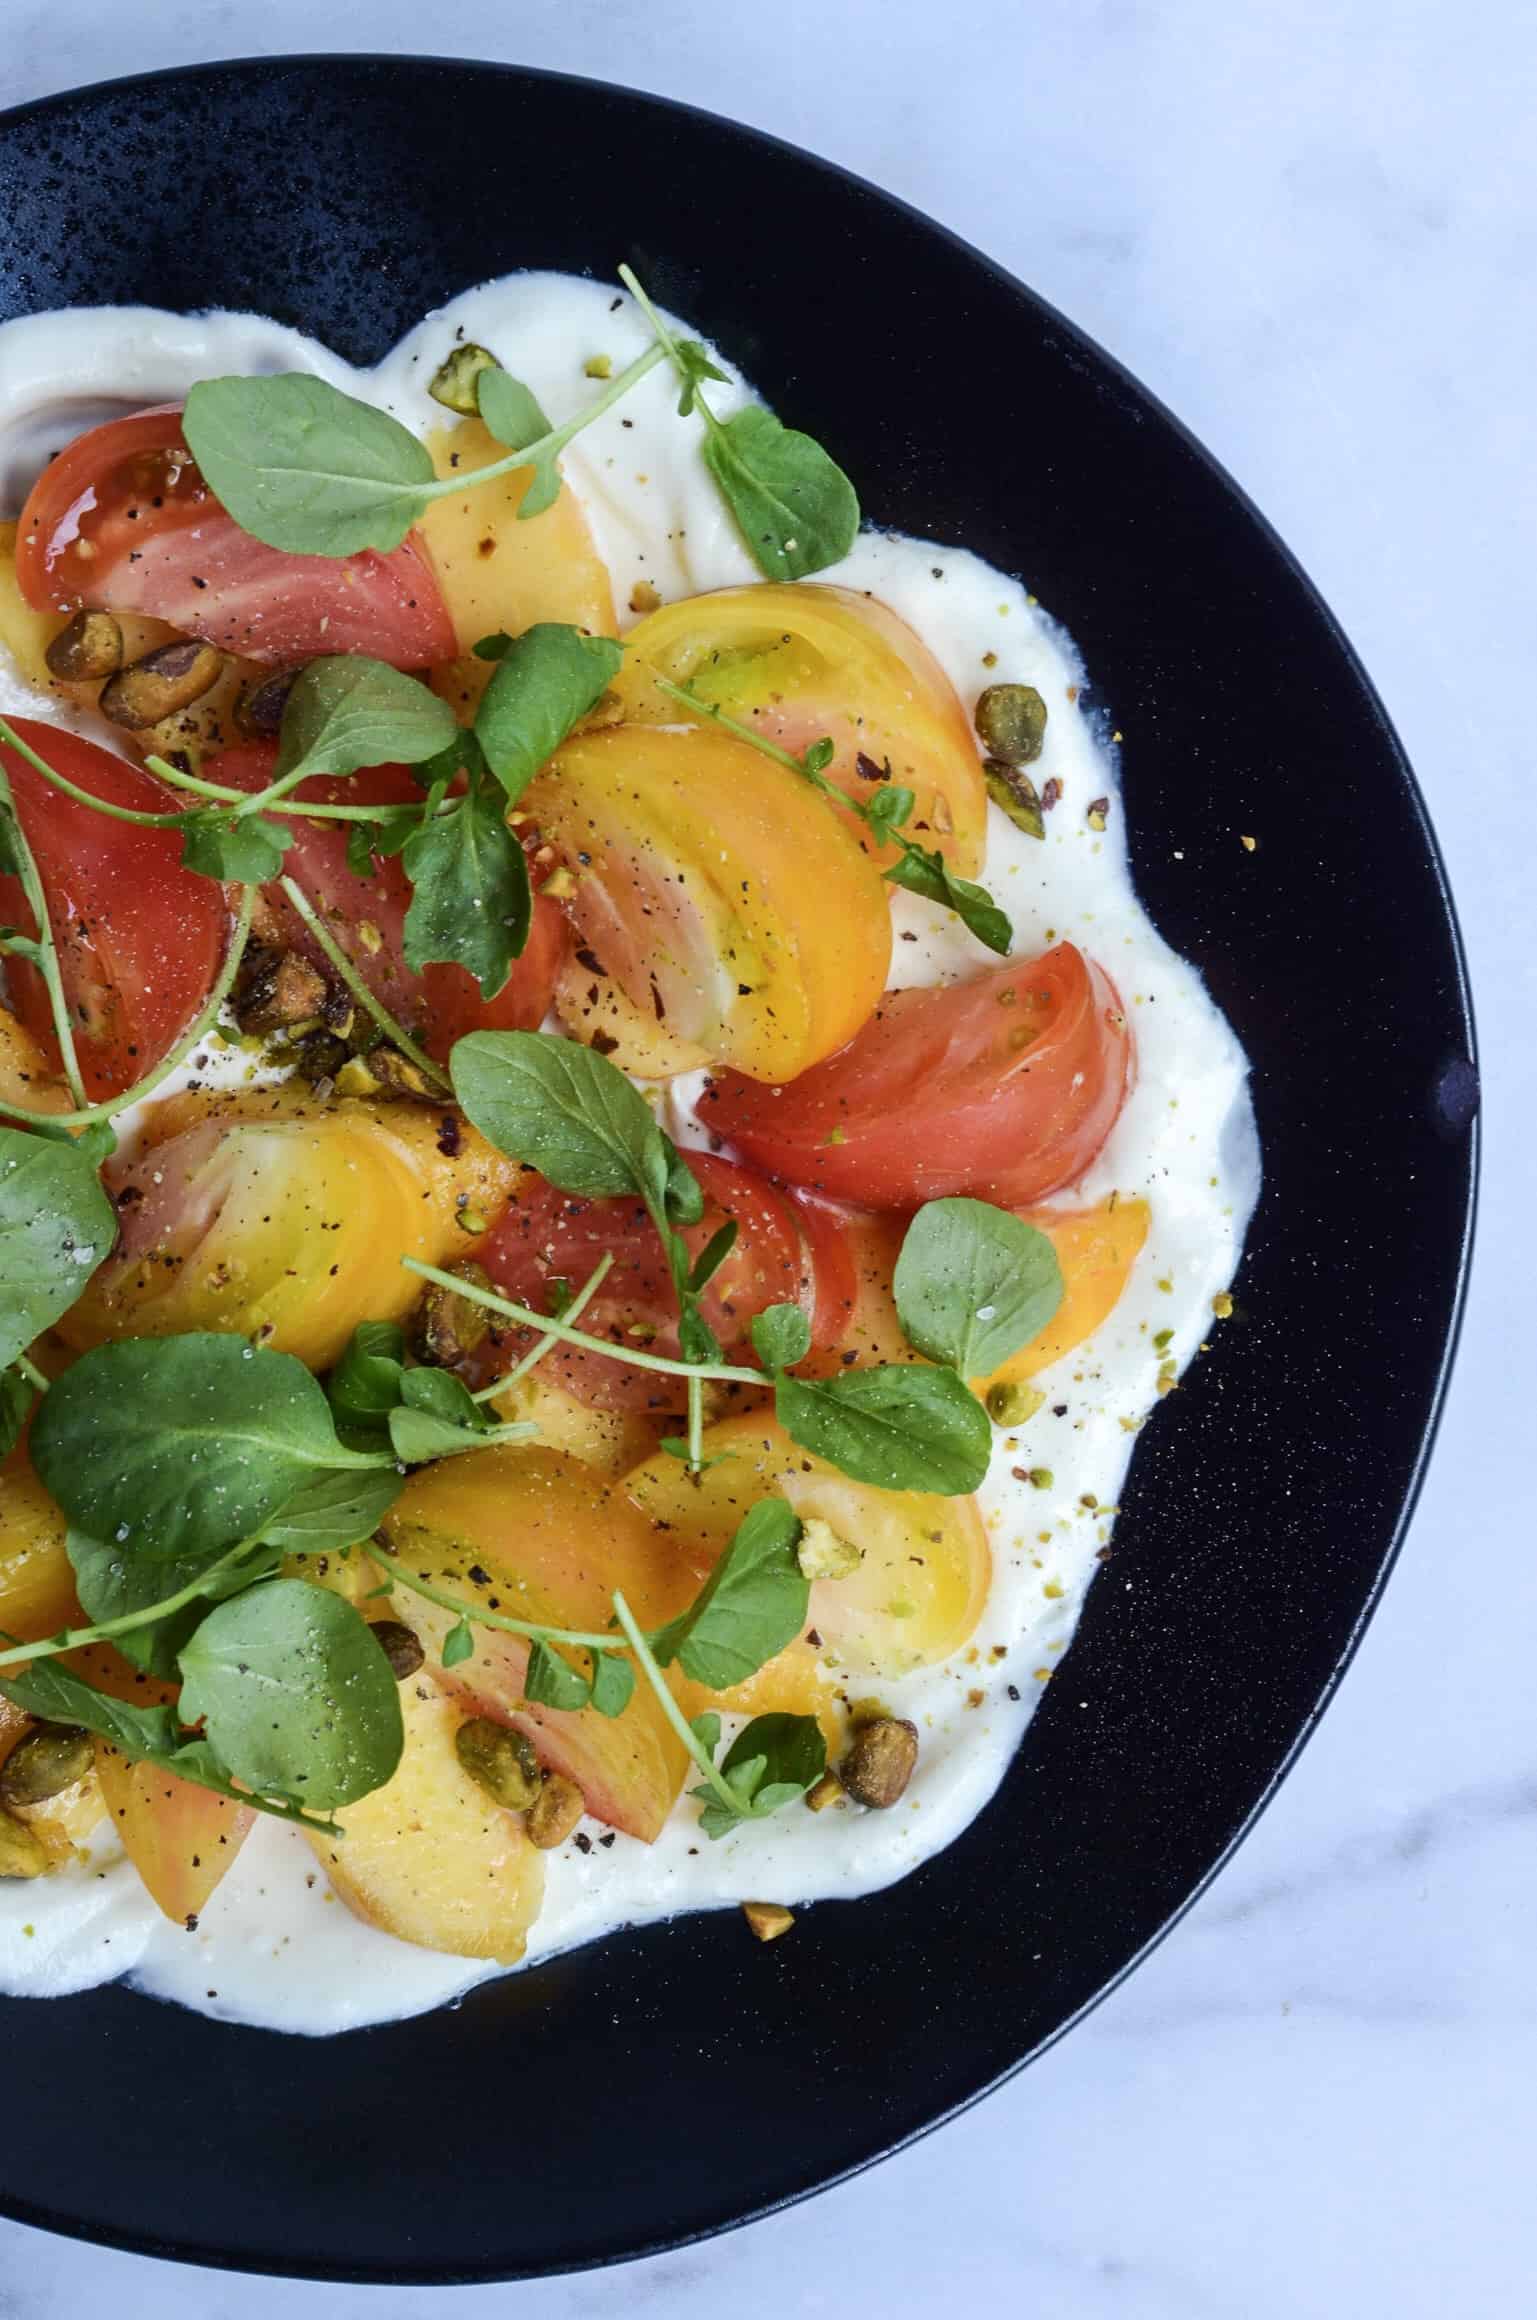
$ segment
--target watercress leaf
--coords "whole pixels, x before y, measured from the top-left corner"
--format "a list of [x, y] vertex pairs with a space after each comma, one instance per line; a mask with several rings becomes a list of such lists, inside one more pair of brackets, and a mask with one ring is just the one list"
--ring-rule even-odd
[[13, 1368], [0, 1371], [0, 1460], [8, 1455], [19, 1439], [35, 1397], [34, 1389], [26, 1378]]
[[930, 1202], [916, 1214], [906, 1233], [893, 1276], [893, 1290], [903, 1330], [917, 1350], [970, 1378], [987, 1376], [1026, 1344], [1051, 1320], [1063, 1297], [1063, 1280], [1054, 1247], [1046, 1234], [1008, 1211], [971, 1198], [945, 1198]]
[[524, 1695], [530, 1702], [563, 1710], [578, 1710], [588, 1705], [593, 1695], [593, 1684], [569, 1663], [562, 1654], [537, 1638], [531, 1643], [523, 1684]]
[[410, 831], [402, 851], [403, 866], [414, 888], [402, 931], [405, 963], [417, 974], [433, 961], [460, 965], [477, 979], [483, 999], [492, 999], [506, 982], [512, 961], [526, 946], [532, 922], [532, 895], [524, 850], [506, 824], [504, 801], [488, 793], [471, 791], [448, 812], [422, 821]]
[[665, 1142], [647, 1104], [625, 1075], [598, 1053], [555, 1034], [519, 1032], [477, 1032], [456, 1042], [449, 1061], [455, 1093], [469, 1119], [502, 1153], [531, 1165], [560, 1190], [595, 1199], [638, 1191], [649, 1205], [660, 1203], [669, 1178]]
[[263, 1797], [237, 1786], [207, 1738], [193, 1737], [184, 1738], [171, 1755], [151, 1759], [182, 1779], [207, 1788], [259, 1813], [335, 1837], [343, 1833], [330, 1812], [312, 1813], [299, 1801], [270, 1796]]
[[725, 1805], [713, 1789], [701, 1785], [689, 1791], [689, 1795], [701, 1801], [702, 1808], [699, 1821], [700, 1831], [710, 1840], [718, 1840], [740, 1827], [744, 1815]]
[[752, 1812], [754, 1796], [767, 1770], [767, 1757], [760, 1752], [733, 1760], [729, 1768], [723, 1763], [720, 1769], [726, 1785], [736, 1798], [740, 1812], [745, 1816]]
[[403, 1729], [396, 1679], [361, 1613], [339, 1596], [298, 1579], [279, 1579], [240, 1594], [209, 1613], [180, 1653], [183, 1688], [178, 1711], [188, 1723], [202, 1723], [217, 1758], [238, 1781], [260, 1795], [278, 1795], [320, 1808], [341, 1806], [369, 1794], [392, 1776], [403, 1750]]
[[631, 1660], [617, 1653], [599, 1652], [592, 1655], [591, 1689], [591, 1704], [598, 1713], [607, 1717], [617, 1717], [628, 1705], [635, 1689], [635, 1672]]
[[518, 504], [516, 515], [517, 521], [526, 521], [544, 512], [556, 502], [561, 488], [561, 475], [557, 459], [549, 457], [531, 463], [529, 481]]
[[371, 1537], [404, 1487], [404, 1477], [391, 1466], [360, 1470], [349, 1469], [318, 1475], [289, 1500], [264, 1527], [264, 1541], [283, 1553], [312, 1554], [340, 1552]]
[[677, 408], [679, 416], [688, 416], [695, 406], [698, 387], [705, 381], [729, 383], [727, 374], [716, 365], [701, 342], [690, 338], [679, 338], [672, 341], [672, 357], [680, 378], [680, 393]]
[[480, 370], [475, 385], [479, 414], [489, 433], [508, 449], [521, 450], [551, 432], [551, 424], [530, 388], [497, 364]]
[[513, 804], [578, 721], [594, 706], [622, 664], [622, 647], [612, 639], [585, 635], [577, 626], [543, 621], [522, 632], [501, 655], [476, 715], [474, 730], [490, 768]]
[[722, 1760], [720, 1769], [730, 1784], [737, 1767], [757, 1762], [762, 1766], [751, 1787], [754, 1815], [763, 1815], [803, 1794], [826, 1770], [826, 1742], [816, 1717], [777, 1712], [754, 1717], [739, 1733]]
[[714, 1690], [724, 1690], [748, 1678], [800, 1633], [806, 1619], [810, 1589], [795, 1557], [802, 1523], [784, 1499], [767, 1498], [750, 1508], [699, 1595], [688, 1608], [649, 1639], [655, 1657], [664, 1666], [676, 1659], [686, 1675]]
[[721, 1718], [717, 1712], [705, 1711], [690, 1720], [690, 1728], [706, 1753], [713, 1757], [721, 1736]]
[[422, 765], [455, 746], [457, 727], [452, 708], [418, 679], [366, 655], [330, 655], [311, 661], [294, 682], [283, 711], [276, 774], [338, 777], [383, 764]]
[[716, 1465], [727, 1462], [735, 1453], [728, 1452], [702, 1458], [695, 1464], [691, 1447], [686, 1438], [668, 1436], [661, 1439], [657, 1446], [661, 1452], [694, 1467], [698, 1473], [706, 1472]]
[[776, 1415], [795, 1441], [855, 1479], [886, 1489], [964, 1496], [977, 1489], [986, 1474], [991, 1446], [991, 1426], [981, 1404], [954, 1370], [906, 1364], [844, 1370], [825, 1380], [801, 1380], [781, 1373], [776, 1382]]
[[1006, 913], [982, 886], [953, 874], [940, 853], [909, 843], [901, 858], [884, 873], [887, 881], [951, 909], [984, 946], [1001, 956], [1009, 955], [1013, 939], [1011, 923]]
[[702, 1188], [683, 1156], [671, 1139], [663, 1137], [666, 1166], [664, 1207], [667, 1220], [674, 1225], [693, 1226], [703, 1220], [704, 1198]]
[[160, 1562], [217, 1550], [258, 1533], [308, 1482], [329, 1469], [369, 1464], [339, 1443], [322, 1389], [298, 1360], [219, 1332], [108, 1343], [86, 1353], [57, 1379], [34, 1420], [30, 1446], [37, 1471], [72, 1523], [91, 1535]]
[[503, 1426], [474, 1399], [464, 1382], [452, 1372], [426, 1367], [405, 1370], [401, 1383], [402, 1404], [388, 1414], [390, 1440], [398, 1458], [411, 1465], [481, 1447], [487, 1439], [514, 1440], [524, 1438], [532, 1429], [526, 1424]]
[[808, 746], [802, 757], [802, 763], [806, 772], [813, 776], [824, 772], [836, 753], [836, 746], [832, 738], [824, 736]]
[[766, 578], [784, 582], [803, 579], [843, 558], [853, 545], [861, 519], [857, 497], [849, 477], [811, 436], [785, 427], [765, 406], [754, 404], [708, 427], [702, 456], [736, 521], [752, 558]]
[[358, 1324], [341, 1358], [330, 1373], [325, 1389], [337, 1423], [363, 1433], [380, 1434], [390, 1411], [400, 1401], [405, 1352], [404, 1332], [393, 1322], [366, 1322]]
[[687, 1278], [687, 1289], [696, 1294], [702, 1292], [732, 1252], [739, 1234], [738, 1221], [729, 1216], [711, 1237], [690, 1268]]
[[239, 526], [268, 545], [293, 553], [345, 556], [367, 549], [391, 552], [424, 511], [436, 472], [425, 446], [395, 419], [311, 375], [282, 374], [255, 378], [224, 377], [197, 383], [188, 394], [182, 420], [186, 441], [208, 485]]
[[401, 1407], [390, 1412], [388, 1424], [391, 1446], [397, 1458], [405, 1465], [420, 1465], [484, 1446], [479, 1431], [472, 1433], [460, 1424], [443, 1418], [430, 1411]]
[[899, 828], [912, 814], [916, 801], [915, 793], [909, 788], [895, 784], [886, 784], [876, 789], [866, 803], [866, 819], [870, 826], [880, 832]]
[[0, 1676], [0, 1690], [15, 1705], [44, 1720], [82, 1727], [104, 1738], [132, 1757], [163, 1760], [177, 1749], [179, 1738], [178, 1715], [168, 1706], [146, 1707], [118, 1700], [102, 1692], [55, 1657], [28, 1663]]
[[8, 1368], [30, 1343], [72, 1307], [116, 1238], [116, 1215], [98, 1180], [93, 1159], [77, 1145], [55, 1142], [12, 1127], [0, 1127], [0, 1367]]
[[346, 844], [346, 866], [354, 876], [365, 879], [372, 878], [377, 872], [376, 856], [381, 850], [386, 826], [379, 822], [360, 822], [349, 823]]
[[790, 1368], [805, 1357], [811, 1346], [810, 1325], [800, 1306], [789, 1303], [781, 1303], [767, 1308], [753, 1318], [750, 1325], [753, 1347], [765, 1368], [772, 1370]]
[[92, 1538], [71, 1526], [66, 1541], [80, 1605], [93, 1624], [145, 1611], [197, 1581], [205, 1582], [198, 1597], [162, 1618], [125, 1631], [114, 1639], [116, 1649], [136, 1667], [166, 1679], [177, 1676], [177, 1655], [213, 1603], [273, 1572], [281, 1556], [278, 1546], [259, 1551], [221, 1572], [209, 1569], [215, 1558], [205, 1554], [168, 1562], [150, 1560]]
[[472, 645], [471, 650], [475, 657], [492, 662], [504, 659], [515, 641], [511, 634], [505, 631], [497, 631], [481, 638]]
[[260, 814], [235, 820], [216, 810], [204, 808], [189, 811], [179, 819], [183, 835], [182, 868], [225, 883], [263, 884], [277, 877], [282, 871], [284, 854], [293, 842], [293, 830]]
[[441, 1665], [447, 1670], [470, 1659], [474, 1650], [474, 1636], [472, 1627], [468, 1620], [461, 1617], [445, 1636], [440, 1654]]
[[696, 1365], [707, 1365], [719, 1360], [721, 1349], [718, 1337], [705, 1321], [690, 1297], [686, 1295], [680, 1302], [679, 1329], [679, 1348], [682, 1359]]

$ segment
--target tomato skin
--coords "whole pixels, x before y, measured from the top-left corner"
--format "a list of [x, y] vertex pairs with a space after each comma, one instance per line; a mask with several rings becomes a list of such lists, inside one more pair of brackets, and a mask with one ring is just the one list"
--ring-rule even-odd
[[[535, 1030], [544, 1018], [569, 945], [569, 928], [557, 904], [536, 896], [529, 940], [500, 991], [488, 1002], [466, 968], [440, 961], [416, 975], [405, 964], [403, 926], [412, 891], [398, 856], [379, 861], [372, 877], [363, 879], [348, 867], [346, 823], [307, 821], [293, 818], [294, 841], [285, 856], [285, 872], [324, 913], [370, 991], [439, 1061], [445, 1061], [455, 1041], [473, 1030]], [[386, 765], [348, 777], [312, 779], [293, 793], [293, 802], [381, 805], [420, 802], [423, 794], [404, 767]], [[212, 781], [253, 793], [273, 779], [276, 748], [264, 743], [239, 746], [222, 754], [206, 771]], [[275, 937], [326, 970], [325, 955], [276, 882], [261, 890]], [[365, 926], [373, 931], [365, 940], [350, 931]]]
[[781, 1089], [764, 1087], [731, 1072], [714, 1077], [701, 1100], [700, 1119], [757, 1167], [813, 1190], [873, 1208], [911, 1208], [937, 1196], [963, 1194], [1013, 1206], [1031, 1203], [1076, 1180], [1101, 1148], [1122, 1106], [1132, 1067], [1132, 1038], [1110, 978], [1073, 945], [1064, 942], [1033, 961], [1014, 961], [960, 985], [888, 992], [871, 1021], [843, 1050]]
[[105, 423], [74, 440], [37, 478], [19, 521], [16, 558], [21, 593], [34, 608], [70, 611], [85, 607], [148, 615], [247, 659], [265, 662], [308, 659], [323, 653], [366, 653], [404, 668], [423, 667], [453, 657], [457, 642], [427, 550], [414, 534], [388, 556], [367, 551], [345, 558], [294, 555], [269, 547], [239, 528], [208, 489], [186, 449], [179, 407], [164, 406]]
[[[577, 1325], [590, 1334], [633, 1344], [675, 1360], [679, 1355], [676, 1304], [658, 1235], [642, 1203], [629, 1197], [594, 1200], [563, 1194], [529, 1171], [513, 1204], [477, 1250], [477, 1258], [501, 1293], [540, 1312], [549, 1309], [551, 1282], [562, 1279], [576, 1292], [605, 1253], [614, 1253], [615, 1265]], [[806, 1267], [796, 1215], [788, 1198], [749, 1170], [708, 1153], [686, 1155], [706, 1197], [702, 1220], [681, 1234], [695, 1258], [729, 1215], [738, 1223], [738, 1241], [702, 1296], [702, 1315], [721, 1341], [726, 1359], [750, 1358], [749, 1324], [769, 1304], [802, 1302]], [[541, 1373], [588, 1405], [608, 1409], [667, 1410], [683, 1407], [684, 1382], [571, 1347], [556, 1347], [541, 1366]], [[533, 1331], [507, 1329], [484, 1364], [487, 1377], [512, 1364], [536, 1339]]]
[[[112, 820], [63, 794], [9, 748], [0, 750], [17, 811], [43, 880], [84, 1082], [93, 1102], [121, 1093], [153, 1068], [207, 1001], [228, 938], [229, 908], [221, 886], [180, 866], [181, 834]], [[173, 811], [185, 803], [149, 774], [88, 740], [30, 719], [10, 719], [17, 734], [69, 780], [112, 803], [140, 811]], [[16, 1014], [56, 1068], [61, 1062], [43, 977], [29, 962], [12, 957], [6, 966]], [[0, 922], [35, 929], [17, 876], [0, 877]]]

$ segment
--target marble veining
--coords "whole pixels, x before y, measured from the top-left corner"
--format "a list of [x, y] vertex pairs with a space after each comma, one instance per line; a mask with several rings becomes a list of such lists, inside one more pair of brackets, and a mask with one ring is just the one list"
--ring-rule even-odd
[[[282, 2290], [294, 2320], [717, 2315], [941, 2314], [957, 2303], [1078, 2320], [1501, 2320], [1531, 2307], [1537, 2047], [1530, 1962], [1537, 1903], [1537, 1761], [1531, 1668], [1537, 1605], [1530, 1468], [1532, 1240], [1523, 1135], [1537, 1132], [1536, 984], [1529, 941], [1531, 577], [1537, 534], [1537, 200], [1529, 122], [1537, 92], [1537, 19], [1515, 0], [1360, 0], [1324, 15], [1279, 0], [1087, 0], [1075, 7], [963, 0], [936, 41], [932, 12], [860, 0], [529, 0], [513, 11], [429, 26], [398, 0], [269, 0], [257, 19], [227, 3], [4, 0], [0, 104], [150, 64], [286, 49], [460, 47], [663, 90], [774, 129], [885, 184], [1000, 257], [1117, 353], [1211, 444], [1299, 553], [1367, 661], [1420, 772], [1462, 910], [1482, 1022], [1486, 1143], [1481, 1246], [1461, 1358], [1436, 1456], [1404, 1557], [1340, 1696], [1253, 1837], [1181, 1927], [1089, 2021], [998, 2096], [880, 2168], [801, 2208], [710, 2245], [617, 2272], [510, 2290]], [[257, 2320], [272, 2308], [271, 2284], [182, 2271], [0, 2225], [0, 2320], [153, 2319]]]

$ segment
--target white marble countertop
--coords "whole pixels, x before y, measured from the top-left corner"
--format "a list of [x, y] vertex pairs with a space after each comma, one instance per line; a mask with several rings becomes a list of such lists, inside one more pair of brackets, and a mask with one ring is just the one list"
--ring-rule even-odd
[[[904, 2155], [800, 2209], [682, 2255], [565, 2283], [458, 2291], [285, 2289], [294, 2320], [619, 2314], [938, 2314], [957, 2302], [1074, 2320], [1503, 2320], [1530, 2307], [1537, 2246], [1530, 2154], [1537, 2123], [1537, 2018], [1529, 1964], [1537, 1912], [1537, 1749], [1533, 1726], [1532, 1215], [1519, 1133], [1537, 1133], [1530, 742], [1537, 534], [1536, 15], [1516, 0], [1357, 0], [1325, 10], [1288, 0], [960, 0], [943, 15], [885, 0], [544, 0], [430, 22], [402, 0], [268, 0], [254, 13], [220, 0], [4, 0], [0, 104], [152, 64], [300, 48], [471, 49], [671, 93], [778, 131], [883, 183], [994, 253], [1129, 364], [1212, 447], [1278, 526], [1344, 622], [1396, 719], [1436, 816], [1470, 948], [1484, 1051], [1486, 1147], [1480, 1261], [1442, 1438], [1406, 1552], [1341, 1696], [1258, 1830], [1178, 1932], [1078, 2031], [1005, 2091]], [[265, 2320], [272, 2286], [95, 2251], [0, 2223], [3, 2320], [148, 2319], [175, 2308], [208, 2320]], [[9, 2090], [6, 2132], [26, 2127]]]

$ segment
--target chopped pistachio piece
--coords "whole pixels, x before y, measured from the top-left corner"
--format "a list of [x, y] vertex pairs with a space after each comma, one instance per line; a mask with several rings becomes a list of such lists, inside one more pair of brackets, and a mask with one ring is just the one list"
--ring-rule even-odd
[[810, 1811], [821, 1812], [831, 1807], [841, 1805], [845, 1800], [845, 1791], [836, 1770], [828, 1768], [806, 1793], [805, 1802]]
[[33, 1831], [4, 1811], [0, 1811], [0, 1878], [30, 1879], [48, 1873], [51, 1858], [42, 1842]]
[[794, 1922], [793, 1913], [781, 1904], [749, 1901], [742, 1904], [743, 1914], [751, 1931], [760, 1942], [769, 1942], [778, 1938], [790, 1929]]
[[822, 1518], [812, 1517], [804, 1522], [796, 1557], [801, 1571], [809, 1581], [842, 1579], [852, 1574], [863, 1560], [863, 1549], [856, 1543], [843, 1536]]
[[486, 348], [473, 342], [466, 342], [454, 349], [433, 376], [428, 389], [430, 396], [441, 405], [463, 416], [473, 417], [478, 414], [477, 382], [481, 373], [487, 369], [498, 367], [496, 359]]
[[539, 1793], [527, 1813], [527, 1833], [535, 1846], [543, 1850], [551, 1850], [563, 1843], [576, 1829], [585, 1811], [585, 1801], [581, 1790], [574, 1781], [562, 1775], [547, 1774]]
[[904, 1719], [885, 1717], [859, 1727], [839, 1770], [844, 1788], [855, 1801], [873, 1809], [886, 1809], [896, 1804], [905, 1792], [917, 1763], [918, 1737], [915, 1725]]
[[1030, 777], [1001, 759], [989, 758], [983, 763], [984, 780], [989, 795], [1014, 826], [1035, 839], [1043, 840], [1045, 834], [1042, 801]]
[[417, 1634], [404, 1623], [395, 1619], [383, 1619], [370, 1623], [372, 1634], [384, 1652], [397, 1682], [405, 1680], [418, 1671], [424, 1663], [425, 1653]]
[[1044, 1406], [1045, 1395], [1039, 1390], [1024, 1383], [1000, 1383], [989, 1388], [986, 1397], [986, 1406], [993, 1423], [1001, 1427], [1016, 1427], [1024, 1424]]
[[475, 1717], [461, 1725], [455, 1737], [456, 1752], [462, 1766], [497, 1803], [510, 1810], [527, 1811], [538, 1802], [541, 1788], [540, 1766], [531, 1744], [520, 1734], [486, 1717]]
[[47, 1802], [85, 1777], [94, 1765], [94, 1750], [89, 1734], [77, 1727], [39, 1724], [19, 1741], [0, 1768], [0, 1808], [15, 1809]]
[[124, 642], [121, 626], [111, 612], [81, 610], [47, 645], [44, 656], [49, 672], [63, 681], [90, 681], [112, 676], [122, 665]]

